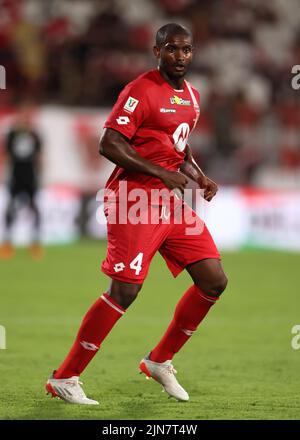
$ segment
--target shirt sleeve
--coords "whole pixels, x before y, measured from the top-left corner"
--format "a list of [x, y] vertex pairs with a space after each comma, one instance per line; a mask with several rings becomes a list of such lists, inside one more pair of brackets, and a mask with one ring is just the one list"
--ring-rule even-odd
[[104, 128], [111, 128], [119, 132], [129, 139], [129, 140], [133, 138], [138, 128], [142, 125], [146, 118], [148, 113], [148, 106], [146, 90], [142, 83], [137, 84], [133, 83], [129, 83], [123, 90], [119, 96], [117, 101], [114, 106], [104, 125]]

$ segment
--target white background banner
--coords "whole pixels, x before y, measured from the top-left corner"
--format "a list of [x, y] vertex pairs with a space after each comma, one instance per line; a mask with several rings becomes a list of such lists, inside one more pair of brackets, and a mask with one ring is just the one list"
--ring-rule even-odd
[[[230, 188], [222, 187], [211, 203], [202, 202], [200, 215], [205, 221], [216, 243], [220, 249], [233, 250], [245, 247], [252, 247], [300, 251], [300, 192], [288, 193], [280, 191], [251, 190], [240, 188]], [[79, 222], [82, 206], [81, 194], [75, 188], [59, 186], [51, 186], [40, 191], [38, 198], [42, 220], [42, 240], [46, 243], [68, 243], [81, 237]], [[101, 203], [96, 202], [96, 194], [87, 201], [84, 219], [84, 228], [88, 236], [99, 239], [106, 237], [105, 215], [101, 215], [101, 223], [97, 222], [97, 216], [101, 210]], [[20, 244], [27, 244], [31, 238], [32, 218], [27, 208], [20, 207], [12, 232], [14, 242]], [[0, 190], [0, 240], [3, 240], [4, 213], [8, 196], [6, 190], [3, 186]]]
[[[57, 243], [73, 241], [81, 235], [78, 219], [82, 211], [82, 199], [87, 200], [85, 207], [83, 228], [88, 235], [95, 238], [102, 238], [106, 236], [106, 224], [99, 224], [96, 219], [97, 209], [99, 215], [99, 204], [96, 200], [97, 191], [103, 187], [114, 166], [111, 162], [99, 155], [99, 140], [108, 111], [104, 109], [86, 110], [47, 106], [37, 110], [34, 119], [34, 125], [43, 142], [43, 159], [42, 184], [38, 199], [42, 217], [42, 238], [45, 243]], [[199, 214], [206, 222], [216, 242], [220, 249], [236, 249], [246, 246], [281, 249], [300, 250], [300, 191], [277, 191], [256, 190], [234, 187], [222, 187], [211, 203], [204, 202], [200, 203]], [[13, 229], [13, 238], [16, 243], [24, 244], [30, 241], [32, 221], [30, 214], [26, 208], [21, 208]], [[7, 194], [5, 186], [7, 168], [5, 161], [1, 168], [0, 189], [0, 240], [3, 240], [3, 230], [4, 214], [7, 201]], [[15, 113], [1, 114], [0, 125], [0, 138], [3, 149], [5, 135], [14, 122]]]

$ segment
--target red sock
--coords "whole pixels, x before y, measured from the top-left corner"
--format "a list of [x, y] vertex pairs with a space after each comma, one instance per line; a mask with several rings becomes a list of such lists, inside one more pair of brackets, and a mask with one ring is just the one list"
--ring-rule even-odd
[[163, 362], [172, 359], [173, 357], [181, 348], [195, 331], [210, 309], [217, 299], [209, 296], [204, 293], [193, 284], [185, 293], [177, 305], [175, 311], [174, 316], [166, 332], [159, 343], [150, 353], [150, 360], [157, 362]]
[[75, 341], [69, 353], [64, 361], [54, 374], [54, 379], [68, 378], [72, 376], [79, 376], [98, 351], [102, 342], [120, 317], [124, 314], [125, 310], [114, 300], [108, 295], [105, 292], [92, 306], [84, 317]]

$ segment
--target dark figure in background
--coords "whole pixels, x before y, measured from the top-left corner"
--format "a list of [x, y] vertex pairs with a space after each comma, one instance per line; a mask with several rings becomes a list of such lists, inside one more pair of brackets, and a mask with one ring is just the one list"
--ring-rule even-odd
[[23, 202], [27, 203], [31, 210], [34, 217], [34, 229], [30, 249], [30, 254], [35, 258], [40, 258], [42, 255], [42, 249], [40, 245], [40, 213], [37, 205], [35, 196], [39, 187], [40, 161], [40, 156], [42, 144], [40, 138], [32, 126], [32, 113], [31, 109], [28, 105], [24, 105], [20, 109], [16, 122], [7, 135], [5, 142], [5, 154], [8, 167], [8, 180], [7, 184], [9, 195], [9, 199], [5, 215], [5, 224], [4, 241], [0, 250], [0, 258], [4, 259], [8, 259], [12, 257], [14, 253], [12, 242], [11, 232], [12, 226], [17, 214], [17, 202]]

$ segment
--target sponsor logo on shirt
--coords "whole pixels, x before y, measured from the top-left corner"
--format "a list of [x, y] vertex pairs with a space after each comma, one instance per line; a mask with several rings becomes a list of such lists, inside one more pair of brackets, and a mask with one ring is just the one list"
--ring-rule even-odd
[[129, 123], [130, 121], [130, 119], [126, 116], [119, 116], [116, 120], [119, 125], [125, 125]]
[[185, 106], [189, 106], [191, 105], [191, 101], [189, 100], [185, 100], [175, 95], [170, 98], [171, 105], [172, 104], [182, 105]]
[[160, 112], [163, 113], [176, 113], [176, 109], [168, 108], [160, 108]]
[[181, 123], [177, 128], [173, 134], [174, 146], [177, 151], [180, 152], [184, 151], [185, 148], [188, 140], [190, 129], [189, 125], [186, 123]]
[[135, 109], [137, 105], [139, 102], [140, 101], [132, 97], [129, 97], [126, 102], [124, 106], [124, 109], [132, 113]]

